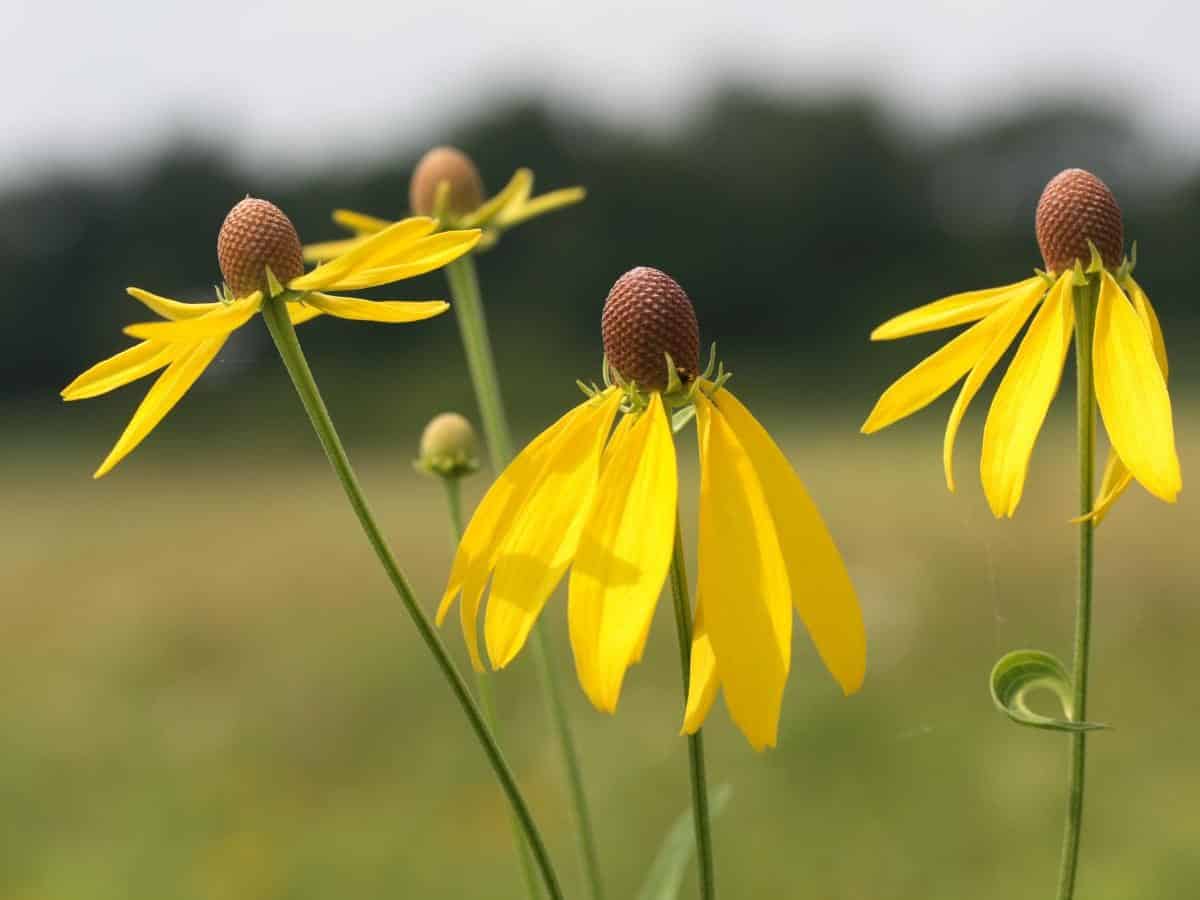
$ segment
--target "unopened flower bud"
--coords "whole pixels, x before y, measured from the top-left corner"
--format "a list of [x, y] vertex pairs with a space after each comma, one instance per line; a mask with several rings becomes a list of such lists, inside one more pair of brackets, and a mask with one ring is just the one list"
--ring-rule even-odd
[[601, 327], [604, 351], [610, 365], [625, 382], [635, 382], [640, 388], [663, 391], [669, 384], [667, 356], [673, 361], [681, 381], [686, 384], [699, 374], [699, 330], [694, 308], [688, 296], [674, 279], [659, 270], [648, 267], [637, 267], [623, 274], [612, 287], [604, 304]]
[[460, 150], [446, 145], [429, 150], [419, 162], [414, 171], [410, 182], [410, 205], [412, 212], [418, 215], [431, 216], [440, 210], [435, 209], [439, 185], [445, 182], [448, 186], [444, 212], [459, 216], [473, 211], [483, 204], [484, 188], [480, 174], [473, 161]]
[[1081, 169], [1066, 169], [1048, 182], [1038, 203], [1036, 215], [1036, 236], [1047, 270], [1060, 273], [1072, 268], [1078, 259], [1085, 268], [1091, 260], [1089, 240], [1095, 245], [1106, 267], [1114, 269], [1121, 264], [1123, 256], [1123, 225], [1121, 211], [1111, 191], [1103, 181], [1091, 173]]
[[434, 417], [426, 426], [421, 437], [417, 467], [426, 472], [444, 477], [457, 478], [474, 472], [479, 468], [478, 441], [474, 428], [466, 418], [456, 412], [444, 412]]
[[231, 208], [219, 232], [217, 247], [219, 265], [226, 284], [236, 297], [244, 297], [258, 290], [268, 293], [267, 266], [282, 285], [304, 273], [304, 267], [300, 239], [290, 219], [275, 205], [265, 200], [248, 197]]

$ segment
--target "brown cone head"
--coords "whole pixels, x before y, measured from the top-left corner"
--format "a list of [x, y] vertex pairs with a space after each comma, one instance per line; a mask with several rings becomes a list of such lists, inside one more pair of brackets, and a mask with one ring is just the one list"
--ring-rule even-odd
[[608, 294], [602, 313], [602, 334], [604, 350], [610, 365], [626, 381], [651, 390], [664, 390], [668, 385], [667, 353], [675, 363], [681, 381], [686, 384], [699, 374], [699, 333], [696, 315], [691, 301], [679, 284], [665, 273], [651, 267], [638, 267], [627, 272], [618, 279]]
[[1036, 214], [1036, 235], [1047, 271], [1061, 273], [1074, 266], [1077, 259], [1086, 267], [1092, 259], [1087, 241], [1094, 243], [1107, 267], [1116, 268], [1121, 264], [1124, 255], [1122, 214], [1113, 194], [1102, 180], [1084, 169], [1066, 169], [1048, 182], [1039, 201]]
[[265, 270], [268, 265], [281, 285], [303, 274], [304, 268], [300, 239], [290, 219], [277, 207], [268, 201], [247, 197], [230, 210], [220, 230], [217, 245], [219, 265], [225, 282], [236, 297], [243, 297], [260, 289], [266, 294], [268, 288]]
[[447, 201], [447, 211], [456, 215], [462, 215], [473, 211], [483, 204], [484, 188], [480, 174], [473, 161], [460, 150], [445, 145], [428, 151], [419, 162], [413, 173], [410, 183], [410, 208], [416, 215], [433, 216], [438, 184], [448, 182], [450, 186]]

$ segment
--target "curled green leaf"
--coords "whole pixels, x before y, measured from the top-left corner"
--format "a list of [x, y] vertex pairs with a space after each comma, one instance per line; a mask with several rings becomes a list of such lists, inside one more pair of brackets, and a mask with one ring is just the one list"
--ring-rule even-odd
[[[1074, 720], [1071, 679], [1064, 664], [1055, 656], [1038, 650], [1021, 650], [1008, 653], [995, 664], [990, 675], [990, 690], [995, 705], [1016, 723], [1031, 727], [1063, 732], [1075, 733], [1107, 728], [1107, 725]], [[1062, 707], [1064, 718], [1057, 718], [1036, 713], [1028, 706], [1027, 699], [1030, 693], [1038, 689], [1054, 692]]]
[[[692, 810], [688, 808], [678, 817], [666, 834], [645, 881], [637, 896], [639, 900], [676, 900], [683, 882], [688, 864], [695, 852], [695, 833]], [[716, 818], [726, 806], [731, 792], [731, 786], [723, 783], [712, 790], [709, 799], [710, 818]]]

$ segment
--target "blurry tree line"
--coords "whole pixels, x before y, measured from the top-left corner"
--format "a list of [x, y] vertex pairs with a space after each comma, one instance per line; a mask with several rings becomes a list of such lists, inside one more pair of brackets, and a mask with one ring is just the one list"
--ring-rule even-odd
[[[1, 392], [55, 390], [88, 364], [126, 345], [118, 326], [147, 316], [122, 290], [130, 283], [184, 299], [209, 299], [218, 276], [215, 236], [227, 208], [248, 193], [274, 200], [290, 214], [306, 242], [339, 236], [328, 215], [337, 206], [398, 218], [406, 212], [408, 172], [427, 146], [453, 142], [474, 156], [493, 191], [521, 164], [534, 169], [539, 191], [579, 183], [590, 190], [585, 204], [520, 227], [480, 261], [498, 340], [572, 348], [587, 354], [570, 376], [594, 377], [598, 369], [600, 307], [611, 281], [633, 264], [657, 265], [678, 277], [698, 305], [703, 340], [763, 352], [812, 372], [879, 379], [898, 373], [897, 360], [870, 353], [869, 328], [890, 315], [945, 294], [1020, 280], [1041, 263], [1033, 236], [1034, 207], [1045, 180], [1068, 165], [1090, 168], [1110, 183], [1125, 211], [1127, 241], [1139, 239], [1143, 281], [1158, 305], [1174, 352], [1198, 342], [1189, 244], [1200, 231], [1200, 174], [1193, 162], [1169, 159], [1118, 112], [1049, 104], [945, 138], [918, 136], [865, 97], [801, 101], [731, 86], [669, 132], [639, 133], [521, 101], [482, 113], [448, 133], [411, 136], [392, 158], [349, 169], [333, 166], [296, 178], [241, 170], [217, 147], [184, 140], [135, 173], [96, 179], [67, 174], [0, 195], [0, 259], [8, 316], [0, 335]], [[329, 328], [323, 349], [367, 359], [390, 352], [386, 328]], [[444, 282], [436, 275], [383, 290], [384, 297], [445, 296]], [[455, 353], [456, 331], [441, 327], [433, 338]]]

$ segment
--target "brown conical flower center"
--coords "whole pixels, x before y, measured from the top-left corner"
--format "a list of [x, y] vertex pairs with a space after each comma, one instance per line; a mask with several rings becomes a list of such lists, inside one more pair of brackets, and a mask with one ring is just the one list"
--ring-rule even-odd
[[1091, 173], [1081, 169], [1066, 169], [1048, 182], [1039, 201], [1036, 214], [1036, 235], [1047, 270], [1060, 273], [1074, 266], [1076, 260], [1087, 266], [1091, 259], [1088, 240], [1095, 245], [1107, 267], [1116, 268], [1121, 264], [1123, 256], [1123, 231], [1122, 214], [1113, 194], [1103, 181]]
[[681, 380], [686, 383], [699, 374], [699, 336], [698, 325], [692, 302], [678, 283], [665, 273], [651, 267], [638, 267], [627, 272], [618, 279], [608, 294], [602, 313], [602, 335], [605, 354], [612, 368], [627, 382], [635, 382], [642, 388], [661, 391], [668, 386], [667, 354], [673, 360]]
[[225, 281], [235, 297], [244, 297], [257, 290], [268, 291], [266, 272], [268, 266], [282, 285], [303, 274], [304, 268], [300, 239], [292, 222], [277, 206], [265, 200], [248, 197], [232, 207], [221, 226], [217, 243], [219, 265]]
[[463, 152], [453, 147], [441, 146], [428, 151], [419, 162], [414, 171], [410, 183], [410, 208], [415, 214], [429, 216], [434, 214], [438, 187], [443, 181], [449, 185], [445, 211], [455, 215], [463, 215], [473, 211], [483, 204], [484, 186], [478, 170], [473, 161]]

